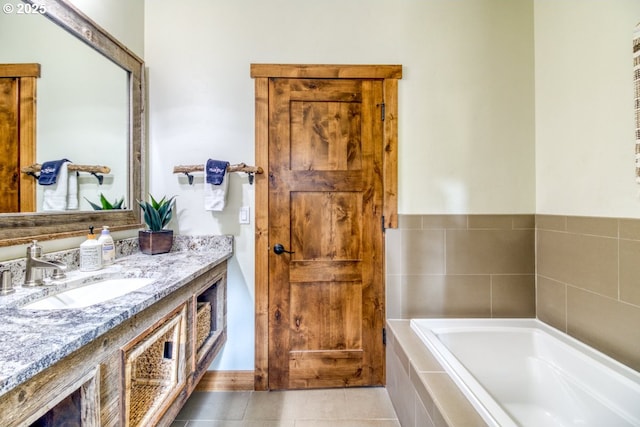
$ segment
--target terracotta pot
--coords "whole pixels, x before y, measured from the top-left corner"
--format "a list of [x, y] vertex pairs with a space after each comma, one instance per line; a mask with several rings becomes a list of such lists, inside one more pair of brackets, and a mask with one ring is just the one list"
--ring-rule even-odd
[[139, 230], [139, 246], [142, 253], [152, 255], [166, 253], [170, 251], [173, 243], [173, 230], [161, 230], [159, 231]]

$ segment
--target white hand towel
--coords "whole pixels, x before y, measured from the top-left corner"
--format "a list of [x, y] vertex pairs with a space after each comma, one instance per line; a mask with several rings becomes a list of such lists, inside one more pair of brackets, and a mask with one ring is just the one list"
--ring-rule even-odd
[[227, 173], [224, 177], [221, 184], [218, 185], [207, 183], [205, 178], [204, 189], [204, 209], [210, 211], [222, 211], [226, 204], [226, 198], [229, 179], [229, 174]]
[[56, 183], [51, 185], [46, 186], [43, 192], [43, 211], [65, 211], [67, 206], [68, 186], [69, 182], [68, 177], [69, 176], [68, 167], [69, 162], [64, 162], [59, 171]]
[[68, 188], [66, 204], [66, 210], [76, 210], [79, 208], [78, 187], [78, 174], [75, 170], [68, 173]]

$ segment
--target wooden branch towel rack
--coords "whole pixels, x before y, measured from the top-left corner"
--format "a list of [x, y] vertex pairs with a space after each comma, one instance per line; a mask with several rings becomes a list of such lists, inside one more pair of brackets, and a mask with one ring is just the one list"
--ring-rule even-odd
[[[249, 178], [249, 183], [252, 184], [253, 182], [254, 174], [263, 174], [263, 169], [258, 166], [249, 166], [244, 163], [237, 163], [239, 164], [229, 165], [226, 172], [244, 172], [248, 174]], [[192, 185], [193, 183], [193, 175], [191, 175], [191, 172], [204, 172], [204, 164], [200, 165], [182, 165], [174, 166], [173, 173], [184, 173], [188, 178], [189, 184]]]
[[[70, 163], [67, 167], [68, 171], [82, 172], [86, 172], [91, 174], [95, 176], [98, 180], [99, 184], [102, 185], [104, 177], [102, 174], [106, 174], [110, 173], [111, 169], [107, 166], [99, 165], [85, 165]], [[37, 174], [41, 171], [42, 165], [37, 163], [32, 165], [21, 168], [21, 172], [34, 177], [34, 178], [38, 178]]]

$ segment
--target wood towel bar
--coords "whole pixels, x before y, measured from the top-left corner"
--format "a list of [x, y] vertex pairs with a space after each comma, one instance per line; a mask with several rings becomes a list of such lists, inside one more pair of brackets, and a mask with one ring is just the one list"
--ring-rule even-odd
[[[249, 166], [244, 163], [239, 163], [237, 164], [227, 166], [227, 172], [244, 172], [249, 174], [249, 183], [252, 184], [253, 182], [253, 174], [260, 174], [264, 173], [262, 168], [258, 166]], [[204, 172], [204, 164], [199, 165], [182, 165], [174, 166], [173, 173], [184, 173], [188, 178], [190, 186], [193, 182], [193, 177], [190, 172]]]
[[[104, 177], [99, 174], [106, 174], [110, 173], [111, 169], [107, 166], [99, 165], [85, 165], [70, 163], [67, 167], [68, 171], [82, 172], [86, 172], [91, 174], [95, 176], [98, 180], [99, 184], [102, 185]], [[41, 171], [42, 165], [37, 163], [32, 165], [21, 168], [21, 172], [34, 177], [34, 178], [38, 178], [37, 172], [38, 173]]]

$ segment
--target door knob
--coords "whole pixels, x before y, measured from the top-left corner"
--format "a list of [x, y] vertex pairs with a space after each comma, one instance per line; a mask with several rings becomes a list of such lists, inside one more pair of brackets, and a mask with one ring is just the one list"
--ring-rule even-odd
[[280, 255], [283, 253], [293, 254], [295, 252], [286, 250], [282, 244], [278, 243], [274, 245], [273, 250], [275, 254]]

